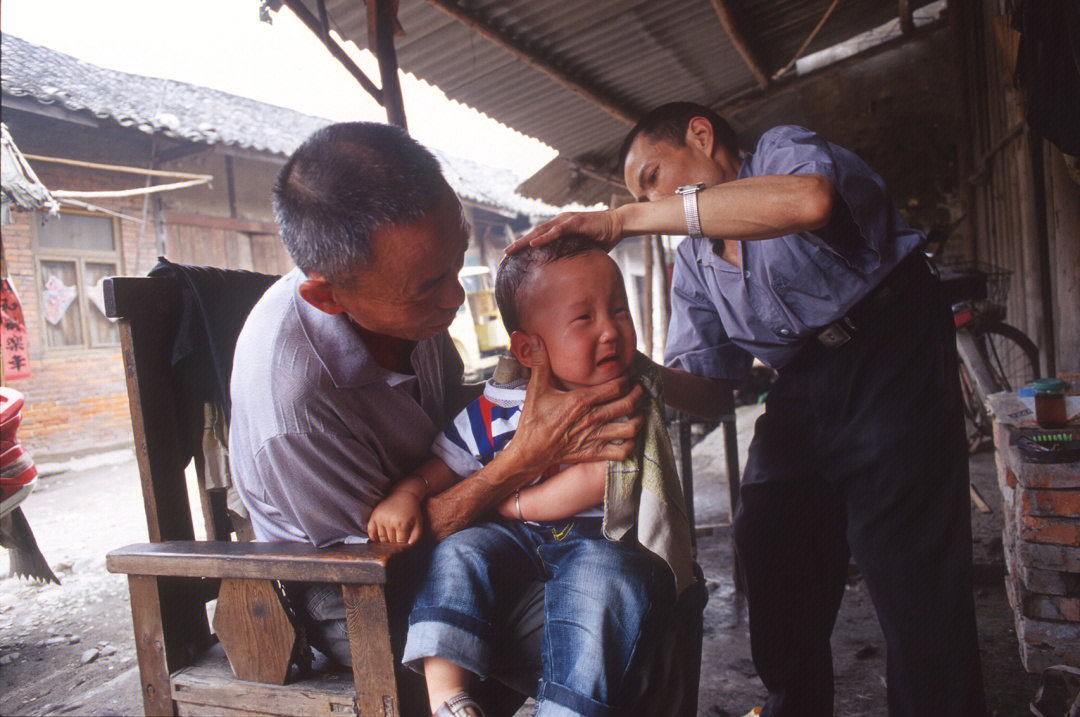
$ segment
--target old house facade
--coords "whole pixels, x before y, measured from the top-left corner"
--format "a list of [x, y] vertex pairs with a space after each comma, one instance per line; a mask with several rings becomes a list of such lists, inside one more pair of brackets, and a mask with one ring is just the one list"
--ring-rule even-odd
[[[57, 193], [94, 193], [63, 199], [60, 213], [15, 212], [3, 231], [3, 272], [18, 294], [25, 317], [30, 376], [8, 381], [27, 398], [20, 438], [39, 461], [125, 446], [131, 443], [130, 419], [116, 326], [104, 316], [100, 280], [106, 276], [143, 274], [162, 256], [178, 262], [282, 274], [294, 266], [277, 235], [270, 205], [270, 187], [288, 153], [312, 132], [331, 121], [202, 87], [100, 68], [9, 35], [3, 35], [3, 121], [44, 185]], [[520, 178], [508, 171], [437, 153], [474, 229], [466, 264], [495, 266], [508, 240], [554, 209], [514, 193]], [[146, 191], [179, 182], [193, 185], [166, 191]]]

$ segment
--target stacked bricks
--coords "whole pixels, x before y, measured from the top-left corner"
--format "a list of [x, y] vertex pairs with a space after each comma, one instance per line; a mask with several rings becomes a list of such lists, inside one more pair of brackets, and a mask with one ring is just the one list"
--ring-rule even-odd
[[1080, 463], [1041, 464], [1025, 462], [1016, 444], [1022, 433], [1015, 428], [995, 423], [994, 430], [998, 479], [1003, 498], [1004, 512], [1003, 544], [1007, 570], [1006, 589], [1014, 614], [1023, 664], [1029, 672], [1040, 673], [1052, 666], [1062, 664], [1080, 667]]

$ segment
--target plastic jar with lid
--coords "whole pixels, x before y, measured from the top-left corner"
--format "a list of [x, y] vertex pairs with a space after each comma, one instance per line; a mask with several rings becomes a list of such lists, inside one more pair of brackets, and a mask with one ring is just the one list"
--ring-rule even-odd
[[1041, 428], [1061, 428], [1067, 425], [1066, 403], [1065, 398], [1068, 386], [1066, 382], [1058, 378], [1036, 379], [1032, 384], [1035, 395], [1035, 405], [1036, 421]]

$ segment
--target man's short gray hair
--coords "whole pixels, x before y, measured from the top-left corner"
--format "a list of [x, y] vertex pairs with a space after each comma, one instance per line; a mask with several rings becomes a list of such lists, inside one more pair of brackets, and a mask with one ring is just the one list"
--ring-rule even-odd
[[372, 235], [390, 225], [415, 223], [437, 209], [452, 193], [434, 156], [399, 127], [376, 123], [355, 122], [334, 124], [315, 132], [293, 153], [281, 171], [273, 188], [274, 214], [284, 243], [297, 266], [307, 274], [315, 272], [335, 283], [348, 285], [354, 273], [372, 263]]

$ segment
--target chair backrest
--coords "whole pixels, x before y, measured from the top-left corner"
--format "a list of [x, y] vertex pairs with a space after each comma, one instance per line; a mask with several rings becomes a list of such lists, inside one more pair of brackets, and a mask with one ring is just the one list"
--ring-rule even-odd
[[135, 449], [142, 485], [149, 536], [152, 542], [195, 539], [184, 473], [186, 461], [181, 448], [183, 442], [177, 409], [178, 399], [172, 377], [171, 357], [181, 313], [181, 299], [179, 281], [169, 278], [131, 277], [112, 277], [103, 282], [107, 317], [118, 319], [127, 390], [132, 419]]
[[[174, 276], [112, 277], [103, 282], [107, 317], [118, 319], [135, 447], [141, 478], [149, 536], [152, 542], [194, 539], [194, 528], [184, 470], [190, 458], [192, 437], [201, 431], [202, 406], [192, 406], [174, 364], [174, 345], [181, 327], [185, 302], [184, 292], [192, 291], [184, 279]], [[213, 497], [221, 505], [212, 510], [207, 495], [201, 496], [209, 539], [228, 539], [210, 513], [224, 511], [224, 494]], [[235, 305], [229, 307], [232, 316], [246, 316], [258, 298], [250, 295], [242, 298], [229, 297]], [[218, 338], [231, 358], [236, 335]], [[251, 280], [252, 272], [220, 272], [226, 281], [233, 275]], [[268, 283], [276, 277], [258, 275]], [[186, 306], [198, 305], [188, 299]]]

